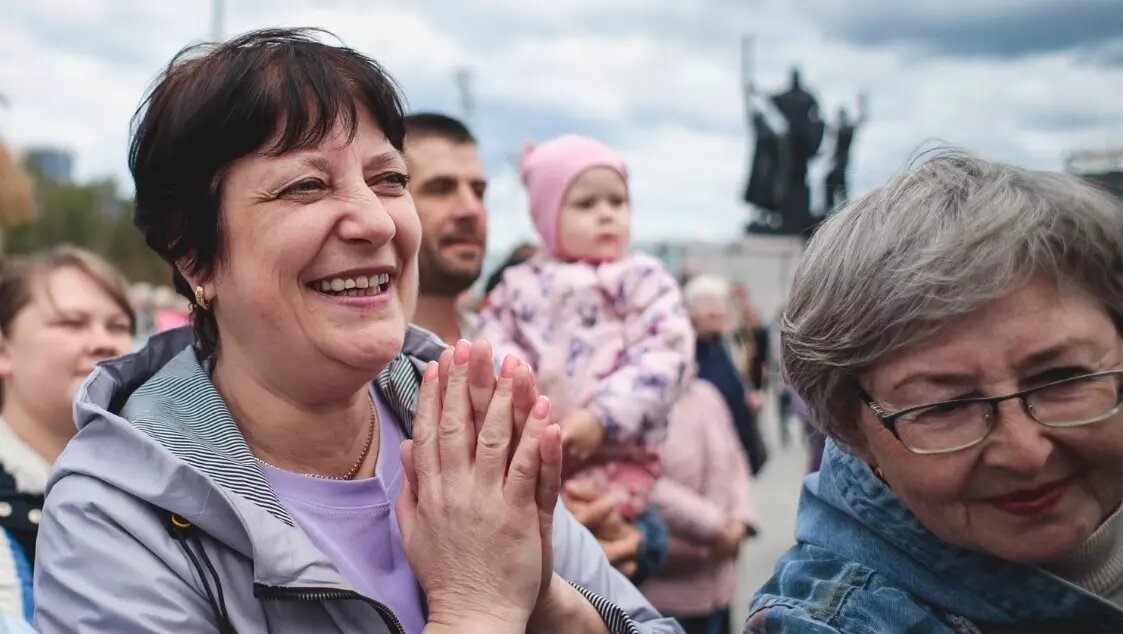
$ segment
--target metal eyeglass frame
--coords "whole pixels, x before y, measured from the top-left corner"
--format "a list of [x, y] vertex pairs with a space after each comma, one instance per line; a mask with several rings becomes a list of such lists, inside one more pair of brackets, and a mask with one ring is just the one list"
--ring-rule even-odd
[[[976, 397], [941, 401], [910, 407], [894, 412], [888, 412], [869, 395], [863, 388], [859, 387], [859, 392], [862, 399], [881, 423], [886, 428], [912, 453], [923, 455], [944, 454], [966, 449], [982, 443], [995, 429], [998, 418], [998, 403], [1015, 398], [1020, 400], [1024, 410], [1030, 418], [1039, 424], [1051, 428], [1073, 428], [1094, 424], [1110, 418], [1123, 410], [1123, 385], [1119, 388], [1115, 406], [1100, 417], [1068, 423], [1046, 423], [1036, 417], [1027, 397], [1038, 391], [1064, 384], [1106, 376], [1123, 377], [1123, 370], [1111, 370], [1075, 376], [1037, 386], [1002, 396], [986, 397]], [[897, 421], [901, 416], [924, 409], [947, 405], [968, 405], [982, 402], [990, 406], [987, 431], [979, 438], [969, 443], [946, 449], [925, 450], [909, 447], [901, 438], [897, 429]]]

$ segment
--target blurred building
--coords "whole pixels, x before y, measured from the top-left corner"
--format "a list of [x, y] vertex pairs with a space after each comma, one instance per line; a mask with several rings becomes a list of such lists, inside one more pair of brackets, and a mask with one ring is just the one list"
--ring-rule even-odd
[[1081, 177], [1103, 188], [1123, 201], [1123, 149], [1113, 149], [1109, 150], [1084, 150], [1075, 152], [1068, 157], [1065, 165], [1067, 172]]
[[38, 174], [57, 183], [71, 183], [72, 179], [74, 158], [71, 152], [56, 148], [33, 148], [26, 151], [25, 162]]

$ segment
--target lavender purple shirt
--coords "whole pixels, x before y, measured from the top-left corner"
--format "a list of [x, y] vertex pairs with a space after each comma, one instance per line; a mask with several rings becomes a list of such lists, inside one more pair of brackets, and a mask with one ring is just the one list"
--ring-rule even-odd
[[398, 420], [372, 387], [371, 391], [378, 411], [380, 441], [375, 478], [351, 481], [327, 480], [305, 476], [263, 465], [264, 475], [279, 498], [316, 547], [332, 561], [345, 579], [359, 592], [386, 604], [399, 619], [407, 634], [420, 634], [425, 624], [421, 593], [404, 553], [400, 531], [394, 510], [394, 503], [401, 489], [403, 475], [399, 449], [403, 438]]

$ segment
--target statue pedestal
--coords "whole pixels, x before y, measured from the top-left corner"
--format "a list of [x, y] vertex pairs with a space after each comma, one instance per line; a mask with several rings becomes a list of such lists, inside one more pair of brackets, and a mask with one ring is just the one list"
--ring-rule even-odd
[[810, 192], [806, 183], [795, 183], [788, 186], [787, 193], [780, 210], [758, 210], [762, 217], [751, 220], [747, 227], [747, 234], [789, 236], [807, 236], [814, 225], [818, 222], [819, 218], [810, 214]]

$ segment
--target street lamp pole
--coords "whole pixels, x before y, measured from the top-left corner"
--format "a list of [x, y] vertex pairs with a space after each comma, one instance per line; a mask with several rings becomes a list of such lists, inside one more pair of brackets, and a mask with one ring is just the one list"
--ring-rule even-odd
[[213, 41], [218, 42], [222, 41], [223, 37], [223, 13], [224, 5], [223, 0], [212, 0], [212, 15], [211, 36]]

